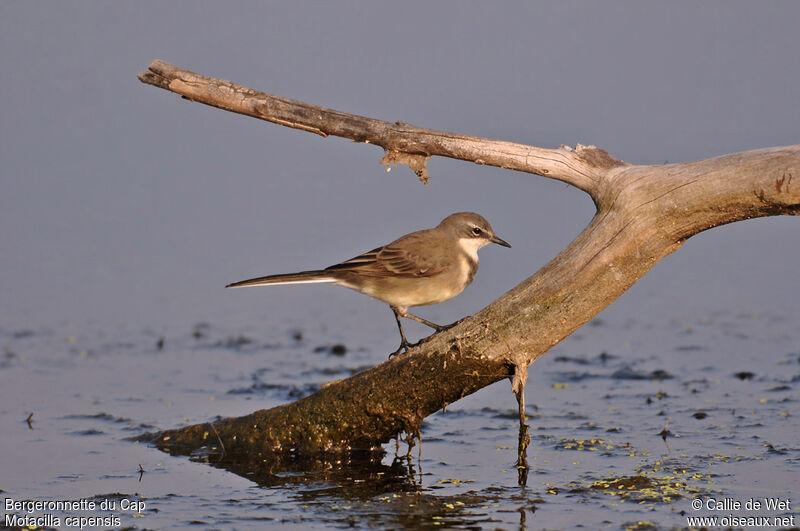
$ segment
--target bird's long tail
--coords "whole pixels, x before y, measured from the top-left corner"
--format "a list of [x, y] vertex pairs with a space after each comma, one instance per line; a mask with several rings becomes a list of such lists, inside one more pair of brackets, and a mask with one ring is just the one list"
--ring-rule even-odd
[[306, 271], [297, 273], [272, 275], [254, 278], [233, 283], [226, 286], [226, 288], [231, 288], [283, 284], [326, 283], [334, 283], [338, 279], [331, 275], [330, 271], [317, 270], [315, 271]]

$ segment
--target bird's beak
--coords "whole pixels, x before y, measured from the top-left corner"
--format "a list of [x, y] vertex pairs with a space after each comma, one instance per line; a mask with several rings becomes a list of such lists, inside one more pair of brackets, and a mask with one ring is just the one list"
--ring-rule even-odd
[[493, 243], [509, 248], [511, 248], [511, 245], [502, 239], [496, 236], [491, 236], [493, 237], [489, 240]]

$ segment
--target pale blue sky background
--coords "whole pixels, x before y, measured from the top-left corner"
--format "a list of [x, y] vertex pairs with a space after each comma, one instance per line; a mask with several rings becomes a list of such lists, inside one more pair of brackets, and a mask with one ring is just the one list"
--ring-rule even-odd
[[[326, 266], [414, 230], [432, 226], [452, 211], [473, 210], [486, 216], [514, 249], [486, 248], [476, 283], [457, 299], [419, 313], [446, 323], [479, 309], [545, 264], [583, 228], [594, 212], [588, 196], [563, 184], [534, 176], [442, 159], [430, 161], [431, 184], [424, 188], [405, 167], [386, 174], [377, 148], [316, 136], [184, 101], [171, 93], [141, 84], [135, 76], [155, 58], [272, 93], [377, 118], [543, 146], [594, 144], [629, 162], [686, 161], [749, 149], [800, 143], [800, 39], [798, 2], [574, 2], [5, 2], [0, 3], [0, 231], [0, 326], [13, 329], [87, 323], [168, 329], [206, 320], [253, 326], [291, 326], [310, 321], [329, 327], [370, 325], [394, 343], [394, 322], [384, 305], [343, 289], [313, 286], [242, 290], [223, 290], [226, 283], [258, 275]], [[622, 316], [645, 312], [705, 312], [720, 309], [797, 312], [800, 221], [796, 217], [743, 222], [701, 234], [665, 260], [608, 310]]]

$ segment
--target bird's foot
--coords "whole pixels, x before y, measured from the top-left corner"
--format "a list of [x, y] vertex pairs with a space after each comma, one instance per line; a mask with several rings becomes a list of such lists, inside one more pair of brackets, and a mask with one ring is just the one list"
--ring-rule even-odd
[[435, 325], [432, 323], [428, 322], [431, 327], [435, 329], [434, 333], [421, 339], [415, 343], [410, 343], [403, 337], [401, 344], [397, 350], [389, 354], [389, 358], [391, 358], [402, 353], [406, 353], [410, 349], [428, 342], [434, 338], [439, 333], [447, 330], [459, 324], [470, 317], [468, 316], [448, 325]]
[[[469, 318], [471, 316], [467, 316], [459, 320], [448, 325], [439, 325], [435, 327], [436, 333], [442, 332], [454, 327]], [[432, 334], [435, 335], [437, 334]]]
[[399, 354], [408, 352], [409, 349], [419, 344], [420, 343], [410, 344], [407, 340], [403, 339], [400, 345], [397, 350], [389, 354], [389, 359], [390, 359]]

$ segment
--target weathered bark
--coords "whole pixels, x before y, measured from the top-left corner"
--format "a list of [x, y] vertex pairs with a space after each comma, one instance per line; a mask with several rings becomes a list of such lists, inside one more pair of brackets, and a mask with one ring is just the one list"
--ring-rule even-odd
[[388, 152], [382, 163], [408, 163], [422, 179], [426, 181], [425, 160], [433, 155], [443, 156], [537, 174], [563, 180], [586, 191], [593, 190], [604, 168], [621, 163], [600, 150], [588, 149], [575, 152], [568, 148], [550, 149], [420, 128], [400, 122], [392, 123], [354, 115], [264, 93], [227, 81], [201, 76], [155, 59], [139, 77], [142, 82], [172, 91], [187, 99], [278, 124], [318, 134], [324, 137], [331, 135], [382, 146]]
[[547, 265], [474, 316], [406, 353], [354, 377], [332, 383], [309, 398], [242, 417], [152, 435], [159, 445], [192, 450], [216, 445], [226, 452], [249, 454], [290, 450], [307, 453], [376, 446], [401, 432], [418, 433], [422, 419], [452, 402], [500, 379], [512, 377], [515, 391], [519, 391], [531, 363], [610, 304], [662, 258], [678, 249], [687, 238], [711, 227], [760, 216], [800, 214], [800, 145], [756, 150], [689, 163], [655, 166], [626, 164], [595, 147], [547, 149], [432, 130], [356, 116], [266, 94], [225, 81], [200, 76], [156, 60], [139, 77], [144, 82], [168, 89], [192, 100], [326, 136], [334, 135], [379, 145], [388, 151], [382, 162], [407, 162], [421, 178], [428, 179], [423, 162], [434, 154], [538, 174], [567, 182], [591, 194], [598, 211], [586, 229]]

